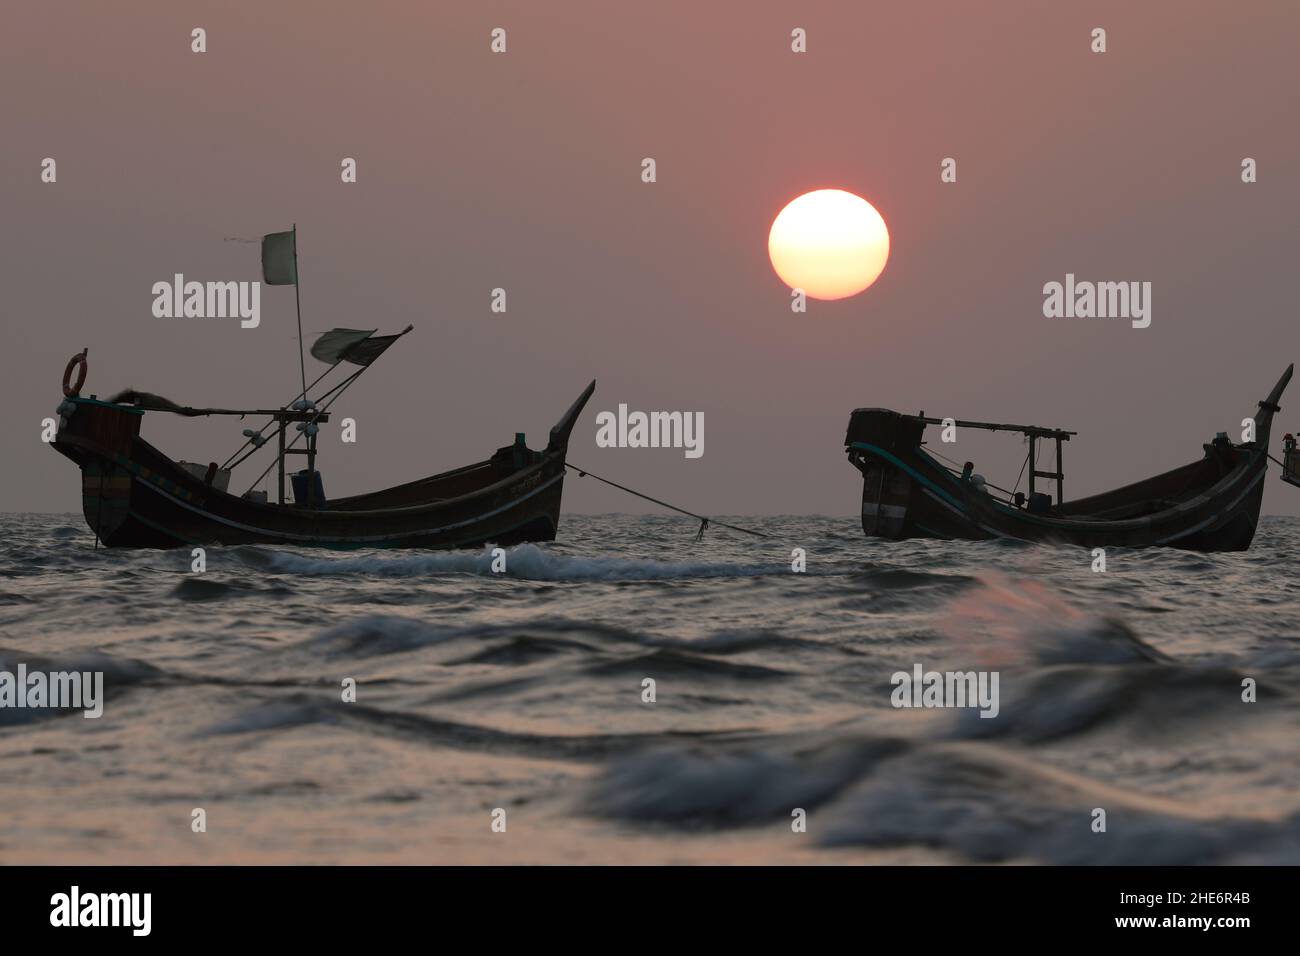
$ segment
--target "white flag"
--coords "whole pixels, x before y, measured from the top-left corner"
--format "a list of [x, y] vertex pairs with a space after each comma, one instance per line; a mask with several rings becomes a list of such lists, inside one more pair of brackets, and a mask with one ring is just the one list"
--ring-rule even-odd
[[288, 285], [297, 283], [296, 260], [296, 239], [294, 230], [264, 235], [262, 242], [262, 269], [265, 283], [269, 285]]

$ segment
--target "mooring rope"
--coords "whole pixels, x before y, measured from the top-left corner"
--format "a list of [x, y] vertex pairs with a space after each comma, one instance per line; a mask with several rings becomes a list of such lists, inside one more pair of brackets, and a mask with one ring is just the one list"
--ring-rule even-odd
[[694, 513], [595, 474], [566, 461], [565, 466], [577, 472], [579, 477], [590, 477], [630, 494], [677, 512], [699, 520], [701, 524], [696, 536], [697, 541], [701, 540], [709, 527], [715, 525], [759, 537], [771, 537], [767, 533], [734, 525]]
[[101, 465], [98, 496], [97, 494], [96, 505], [95, 538], [94, 549], [97, 550], [101, 535], [102, 500], [103, 496], [105, 474]]

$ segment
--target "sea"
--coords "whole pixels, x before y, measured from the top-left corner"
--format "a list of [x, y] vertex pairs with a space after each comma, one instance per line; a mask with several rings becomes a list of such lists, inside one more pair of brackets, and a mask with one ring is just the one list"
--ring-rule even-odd
[[[304, 550], [275, 547], [208, 547], [201, 571], [190, 552], [99, 549], [80, 515], [0, 514], [0, 671], [102, 673], [102, 716], [87, 719], [79, 709], [0, 707], [0, 863], [499, 864], [1300, 864], [1300, 520], [1267, 517], [1246, 554], [1109, 549], [1103, 570], [1085, 549], [1006, 543], [867, 540], [855, 517], [726, 518], [766, 536], [747, 535], [673, 516], [565, 515], [557, 542], [461, 552]], [[951, 697], [925, 702], [902, 692], [901, 674], [997, 674], [997, 716]]]

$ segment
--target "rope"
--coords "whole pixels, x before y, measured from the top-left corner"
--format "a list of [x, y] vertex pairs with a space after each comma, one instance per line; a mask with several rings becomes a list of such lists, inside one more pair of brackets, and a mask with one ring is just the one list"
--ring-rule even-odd
[[701, 521], [695, 540], [700, 541], [711, 524], [759, 537], [771, 537], [767, 533], [734, 525], [694, 513], [597, 475], [566, 461], [564, 466], [577, 472], [579, 477], [590, 477], [630, 494]]
[[[1029, 462], [1030, 457], [1033, 453], [1033, 448], [1027, 455], [1025, 461], [1023, 464], [1012, 492], [1013, 497], [1018, 488], [1020, 483], [1024, 475], [1025, 469]], [[1034, 465], [1036, 469], [1036, 459]]]
[[[254, 443], [254, 438], [247, 438], [241, 446], [218, 467], [222, 469], [236, 467], [262, 447], [256, 444], [249, 453], [239, 457], [238, 461], [234, 461], [246, 447]], [[307, 390], [311, 389], [338, 366], [334, 365], [328, 368], [319, 376], [296, 398], [292, 400], [283, 407], [287, 408], [291, 407], [292, 403], [300, 399], [306, 398]], [[272, 419], [257, 429], [257, 436], [261, 438], [263, 432], [274, 424], [276, 420]]]
[[94, 550], [97, 550], [100, 539], [103, 491], [105, 474], [103, 470], [103, 466], [101, 463], [101, 468], [99, 486], [99, 490], [96, 501], [96, 513]]
[[[332, 388], [318, 396], [317, 404], [327, 396], [332, 395], [328, 402], [317, 408], [309, 424], [315, 424], [319, 418], [342, 394], [369, 366], [363, 366], [356, 372], [351, 374]], [[269, 473], [281, 459], [277, 454], [275, 458], [250, 486], [249, 491], [253, 490]], [[305, 430], [298, 433], [285, 447], [286, 452], [294, 446], [306, 434]], [[281, 427], [287, 427], [288, 422], [284, 422]]]
[[[939, 452], [931, 447], [927, 451], [928, 454], [941, 458], [953, 464], [958, 464], [958, 462]], [[985, 479], [985, 484], [990, 487], [1002, 492], [1010, 497], [1014, 497], [1014, 492], [1001, 487]], [[962, 474], [955, 469], [947, 469], [956, 474]]]

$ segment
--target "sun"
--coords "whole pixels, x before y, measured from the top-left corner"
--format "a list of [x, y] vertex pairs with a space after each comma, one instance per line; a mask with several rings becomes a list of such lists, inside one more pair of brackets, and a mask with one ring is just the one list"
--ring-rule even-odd
[[870, 203], [855, 194], [840, 189], [820, 189], [803, 194], [786, 205], [773, 221], [768, 240], [768, 251], [775, 272], [789, 287], [803, 290], [810, 297], [823, 300], [834, 300], [856, 295], [872, 285], [884, 269], [890, 249], [889, 232], [882, 217]]

